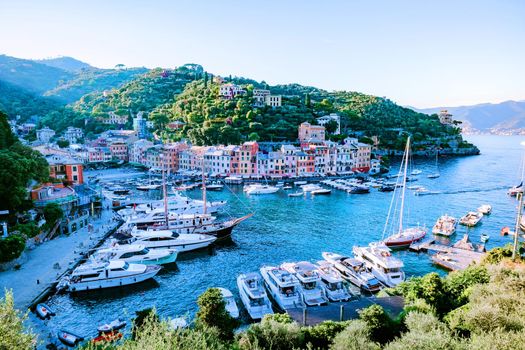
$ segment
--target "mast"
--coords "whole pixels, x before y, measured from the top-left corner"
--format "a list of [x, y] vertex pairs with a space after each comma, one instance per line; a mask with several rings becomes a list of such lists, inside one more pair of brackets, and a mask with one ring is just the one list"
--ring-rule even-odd
[[161, 163], [162, 169], [162, 180], [163, 192], [164, 208], [165, 220], [166, 228], [169, 229], [169, 225], [168, 206], [167, 191], [166, 187], [165, 170], [165, 165], [164, 154], [160, 154]]
[[521, 219], [522, 215], [523, 201], [523, 193], [518, 193], [517, 195], [518, 201], [518, 205], [516, 222], [514, 239], [513, 241], [512, 260], [515, 260], [518, 251], [519, 235]]
[[203, 154], [202, 165], [202, 191], [203, 199], [202, 197], [203, 203], [203, 214], [206, 214], [207, 212], [207, 205], [206, 200], [207, 202], [206, 195], [206, 181], [204, 169], [204, 156]]
[[399, 232], [400, 234], [403, 230], [403, 221], [404, 201], [405, 197], [406, 185], [407, 171], [409, 158], [410, 140], [410, 135], [407, 139], [407, 142], [405, 150], [404, 163], [405, 161], [404, 167], [403, 184], [401, 198], [400, 214], [399, 225]]

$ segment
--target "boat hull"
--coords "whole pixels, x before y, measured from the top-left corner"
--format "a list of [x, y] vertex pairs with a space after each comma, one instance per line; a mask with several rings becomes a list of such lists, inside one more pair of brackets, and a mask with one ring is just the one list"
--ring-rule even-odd
[[160, 270], [160, 266], [148, 266], [147, 270], [144, 273], [131, 276], [115, 278], [110, 278], [102, 280], [92, 281], [70, 282], [66, 290], [66, 291], [71, 292], [76, 292], [94, 290], [124, 286], [139, 283], [149, 279], [155, 276]]

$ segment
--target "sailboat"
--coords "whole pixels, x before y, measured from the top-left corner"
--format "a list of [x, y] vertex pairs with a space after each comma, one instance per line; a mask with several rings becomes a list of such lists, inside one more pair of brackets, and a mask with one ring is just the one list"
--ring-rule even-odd
[[[399, 218], [397, 232], [395, 232], [383, 240], [384, 244], [389, 247], [402, 248], [406, 248], [412, 243], [420, 240], [426, 236], [426, 230], [420, 227], [411, 227], [407, 228], [403, 226], [403, 221], [404, 215], [406, 183], [410, 150], [410, 137], [408, 137], [403, 159], [401, 166], [403, 176], [402, 177], [402, 181], [400, 201]], [[394, 203], [396, 198], [396, 190], [394, 193], [391, 203], [387, 220], [383, 234], [384, 236], [389, 225], [389, 220], [395, 209]]]
[[508, 191], [508, 195], [516, 197], [519, 193], [523, 194], [524, 190], [523, 185], [524, 181], [525, 169], [525, 153], [522, 158], [521, 165], [521, 179], [519, 185], [511, 187]]
[[438, 165], [438, 161], [439, 151], [436, 151], [436, 161], [435, 159], [436, 172], [428, 175], [427, 174], [427, 178], [432, 179], [439, 178], [440, 176], [439, 168]]

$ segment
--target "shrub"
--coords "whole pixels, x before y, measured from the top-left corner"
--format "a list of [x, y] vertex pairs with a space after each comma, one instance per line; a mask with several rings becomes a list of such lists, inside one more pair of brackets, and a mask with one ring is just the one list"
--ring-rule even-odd
[[62, 208], [56, 203], [47, 203], [43, 209], [43, 213], [46, 220], [46, 225], [49, 227], [53, 227], [57, 221], [58, 220], [62, 218], [64, 214]]
[[335, 336], [345, 329], [349, 324], [349, 322], [343, 322], [325, 321], [313, 327], [306, 327], [303, 329], [305, 336], [305, 343], [310, 345], [315, 349], [327, 349], [332, 343]]
[[288, 350], [295, 349], [303, 347], [304, 343], [304, 335], [299, 325], [295, 322], [281, 322], [277, 321], [272, 317], [265, 317], [261, 323], [251, 325], [246, 332], [242, 333], [238, 340], [240, 349], [246, 350], [257, 349]]
[[19, 231], [21, 235], [26, 237], [28, 238], [32, 238], [39, 234], [40, 232], [40, 228], [33, 222], [29, 222], [25, 224], [18, 224], [13, 227], [13, 231]]
[[420, 350], [449, 349], [462, 349], [462, 343], [454, 338], [448, 328], [433, 315], [414, 312], [407, 314], [405, 321], [409, 331], [390, 343], [385, 348], [385, 350], [411, 350], [409, 349]]
[[512, 350], [525, 349], [525, 346], [522, 339], [525, 339], [525, 331], [515, 332], [507, 332], [500, 330], [496, 330], [489, 333], [485, 333], [473, 335], [468, 348], [470, 350]]
[[488, 251], [483, 260], [483, 263], [488, 264], [496, 264], [500, 263], [503, 259], [512, 257], [512, 248], [510, 245], [506, 245], [508, 246], [494, 248], [489, 251]]
[[489, 282], [489, 275], [486, 266], [472, 266], [462, 271], [458, 271], [450, 273], [445, 280], [445, 288], [448, 295], [449, 305], [448, 303], [449, 310], [453, 309], [465, 304], [468, 300], [468, 296], [470, 292], [471, 287], [477, 284], [484, 284]]
[[331, 347], [332, 350], [380, 350], [380, 345], [374, 342], [370, 339], [370, 330], [368, 326], [365, 321], [359, 320], [354, 320], [349, 323], [348, 327], [336, 336]]
[[233, 339], [233, 332], [237, 325], [237, 321], [232, 318], [225, 308], [225, 302], [219, 289], [215, 288], [210, 288], [201, 295], [199, 297], [197, 301], [199, 308], [196, 319], [197, 325], [203, 327], [215, 327], [217, 328], [222, 339]]
[[19, 257], [25, 248], [25, 239], [21, 235], [15, 234], [7, 237], [3, 239], [0, 239], [0, 263], [8, 262], [13, 260]]
[[383, 344], [394, 338], [398, 332], [398, 328], [394, 321], [390, 317], [380, 305], [375, 304], [359, 311], [359, 318], [364, 321], [367, 325], [370, 332], [370, 336], [373, 341], [378, 342]]
[[27, 315], [24, 315], [14, 308], [14, 301], [12, 292], [6, 291], [3, 299], [0, 299], [0, 349], [21, 350], [31, 349], [36, 347], [36, 336], [31, 331], [26, 329], [24, 325]]

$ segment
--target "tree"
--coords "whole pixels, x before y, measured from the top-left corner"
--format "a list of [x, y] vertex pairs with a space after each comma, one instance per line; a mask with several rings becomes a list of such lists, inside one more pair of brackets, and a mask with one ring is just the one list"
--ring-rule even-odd
[[304, 105], [308, 108], [312, 107], [311, 106], [311, 100], [310, 95], [311, 94], [307, 93], [305, 95], [305, 100]]
[[204, 72], [204, 87], [207, 88], [208, 84], [208, 73], [206, 72]]
[[380, 305], [375, 304], [359, 311], [359, 318], [365, 322], [369, 328], [371, 339], [375, 341], [383, 344], [393, 339], [396, 334], [396, 331], [394, 323], [389, 316], [385, 311]]
[[27, 315], [22, 314], [14, 308], [14, 299], [11, 291], [6, 291], [3, 299], [0, 299], [0, 349], [21, 350], [32, 349], [36, 347], [36, 337], [32, 332], [32, 331], [25, 328], [24, 323], [27, 318]]
[[43, 209], [43, 213], [47, 223], [50, 227], [54, 225], [55, 225], [56, 222], [62, 218], [64, 214], [62, 208], [56, 203], [47, 203]]
[[68, 140], [63, 139], [59, 139], [58, 141], [57, 139], [57, 145], [61, 148], [67, 148], [69, 145], [70, 144]]
[[210, 288], [198, 297], [197, 303], [199, 307], [196, 318], [197, 325], [203, 327], [215, 327], [217, 328], [222, 339], [233, 339], [233, 331], [236, 326], [236, 322], [230, 315], [225, 308], [226, 304], [224, 299], [220, 290], [216, 288]]
[[[0, 239], [0, 263], [8, 262], [13, 260], [19, 257], [25, 248], [25, 238], [17, 234], [13, 234], [5, 238]], [[0, 337], [1, 339], [1, 332]]]
[[327, 133], [332, 134], [336, 132], [339, 126], [339, 124], [334, 120], [329, 120], [324, 126]]

